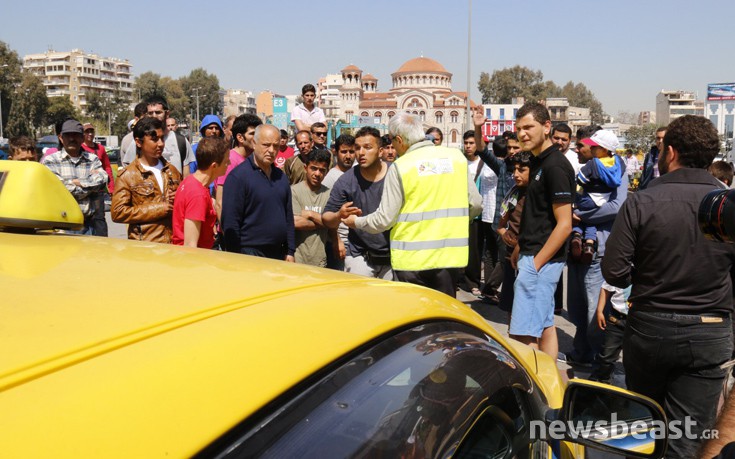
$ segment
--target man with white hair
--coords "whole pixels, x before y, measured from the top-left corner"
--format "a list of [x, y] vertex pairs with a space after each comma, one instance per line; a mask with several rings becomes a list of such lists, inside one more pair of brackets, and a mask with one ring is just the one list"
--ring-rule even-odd
[[286, 175], [279, 168], [272, 166], [280, 146], [280, 131], [275, 126], [260, 124], [254, 130], [254, 151], [242, 164], [231, 171], [224, 182], [221, 221], [224, 237], [226, 251], [295, 262], [295, 233], [291, 189]]
[[387, 173], [380, 205], [376, 211], [366, 216], [351, 215], [343, 220], [347, 226], [377, 234], [390, 228], [390, 254], [392, 266], [396, 280], [427, 286], [454, 297], [456, 293], [455, 283], [449, 269], [466, 267], [468, 263], [468, 236], [469, 220], [482, 212], [482, 200], [474, 184], [469, 182], [465, 157], [459, 150], [442, 146], [437, 146], [425, 139], [423, 127], [419, 118], [407, 113], [400, 113], [391, 118], [389, 130], [398, 158]]

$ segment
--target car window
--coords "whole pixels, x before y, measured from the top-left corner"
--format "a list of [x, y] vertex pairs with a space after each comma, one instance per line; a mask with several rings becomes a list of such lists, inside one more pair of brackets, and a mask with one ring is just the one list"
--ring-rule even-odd
[[535, 388], [524, 369], [499, 344], [476, 329], [457, 323], [434, 323], [421, 326], [387, 337], [342, 365], [268, 415], [223, 448], [227, 453], [220, 456], [245, 457], [404, 457], [442, 457], [458, 453], [462, 457], [480, 457], [474, 454], [479, 451], [486, 457], [526, 451], [529, 445], [527, 428], [531, 415], [527, 400]]

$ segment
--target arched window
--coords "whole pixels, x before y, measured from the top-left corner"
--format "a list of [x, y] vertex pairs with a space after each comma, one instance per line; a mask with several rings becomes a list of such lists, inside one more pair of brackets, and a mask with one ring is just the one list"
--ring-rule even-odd
[[369, 116], [369, 113], [367, 111], [363, 111], [360, 116], [365, 117]]
[[435, 117], [437, 125], [438, 124], [442, 124], [443, 122], [443, 112], [436, 112]]
[[382, 117], [382, 113], [378, 111], [374, 113], [374, 116], [378, 118]]
[[450, 122], [455, 123], [459, 122], [458, 121], [458, 112], [454, 111], [453, 110], [450, 114]]
[[412, 99], [412, 100], [410, 104], [410, 107], [414, 108], [419, 107], [421, 106], [418, 99], [416, 98]]
[[451, 142], [453, 143], [457, 143], [458, 132], [456, 130], [452, 130], [451, 133]]
[[423, 123], [425, 120], [425, 113], [424, 111], [420, 111], [419, 114], [420, 119]]
[[391, 111], [389, 111], [387, 115], [389, 120], [390, 119], [395, 115], [395, 112]]

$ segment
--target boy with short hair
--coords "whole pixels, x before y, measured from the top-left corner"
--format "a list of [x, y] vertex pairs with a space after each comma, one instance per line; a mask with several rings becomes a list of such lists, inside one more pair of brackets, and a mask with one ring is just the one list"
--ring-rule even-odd
[[33, 140], [25, 136], [18, 136], [20, 137], [15, 137], [9, 140], [9, 160], [22, 161], [38, 161], [34, 143]]
[[720, 161], [715, 161], [709, 166], [708, 170], [713, 176], [729, 187], [731, 187], [734, 175], [734, 169], [732, 163], [727, 162], [722, 160]]
[[172, 224], [173, 228], [172, 244], [211, 249], [215, 241], [214, 227], [217, 217], [209, 190], [209, 186], [219, 177], [223, 175], [229, 166], [228, 145], [224, 138], [216, 137], [205, 137], [197, 144], [196, 159], [197, 169], [183, 180], [177, 191], [174, 203]]
[[605, 333], [604, 343], [594, 362], [595, 368], [588, 379], [610, 384], [615, 364], [622, 350], [627, 316], [629, 308], [627, 301], [631, 291], [631, 285], [624, 289], [613, 286], [603, 281], [598, 301], [596, 315], [598, 327]]
[[322, 213], [328, 201], [331, 190], [322, 184], [330, 162], [330, 153], [324, 150], [317, 150], [312, 152], [304, 166], [306, 171], [304, 180], [291, 186], [296, 241], [295, 262], [326, 268], [327, 262], [326, 246], [329, 230], [322, 221]]

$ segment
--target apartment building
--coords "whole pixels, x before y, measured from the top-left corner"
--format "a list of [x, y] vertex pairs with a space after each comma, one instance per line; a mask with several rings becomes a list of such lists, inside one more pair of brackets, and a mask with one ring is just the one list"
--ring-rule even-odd
[[691, 115], [704, 116], [704, 102], [696, 100], [696, 96], [694, 92], [679, 90], [662, 90], [656, 95], [656, 122], [660, 125], [667, 125], [672, 121], [679, 117], [686, 115]]
[[23, 68], [41, 78], [46, 90], [48, 97], [69, 97], [74, 106], [85, 113], [87, 102], [87, 94], [91, 91], [98, 91], [103, 95], [111, 96], [118, 92], [132, 101], [133, 85], [132, 66], [127, 59], [104, 57], [78, 49], [67, 52], [59, 52], [52, 50], [43, 53], [26, 55], [23, 59]]

